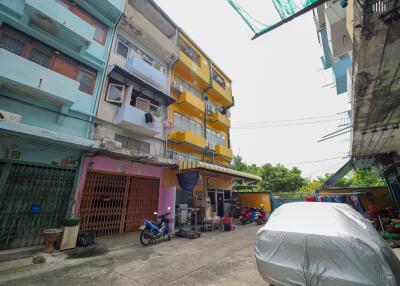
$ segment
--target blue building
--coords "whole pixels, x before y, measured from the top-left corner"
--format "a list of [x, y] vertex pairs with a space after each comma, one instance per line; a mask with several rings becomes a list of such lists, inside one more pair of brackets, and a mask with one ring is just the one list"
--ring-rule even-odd
[[27, 246], [41, 243], [41, 229], [58, 226], [66, 214], [71, 201], [82, 154], [91, 152], [97, 148], [98, 143], [90, 138], [93, 117], [95, 116], [115, 28], [123, 13], [126, 0], [1, 0], [0, 5], [0, 204], [0, 249]]
[[352, 61], [351, 57], [352, 43], [351, 38], [346, 28], [346, 10], [340, 6], [339, 2], [329, 1], [314, 10], [314, 19], [316, 26], [319, 42], [322, 48], [322, 54], [321, 59], [324, 69], [331, 69], [332, 71], [333, 84], [335, 85], [337, 94], [341, 94], [347, 92], [347, 78], [348, 70], [351, 69]]

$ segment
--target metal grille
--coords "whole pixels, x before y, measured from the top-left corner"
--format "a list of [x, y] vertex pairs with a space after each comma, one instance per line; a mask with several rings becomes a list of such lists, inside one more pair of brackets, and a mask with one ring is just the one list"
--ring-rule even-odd
[[130, 232], [137, 231], [144, 219], [156, 219], [154, 213], [158, 208], [159, 184], [159, 179], [148, 178], [130, 177], [128, 204], [125, 227], [123, 232]]
[[6, 249], [39, 245], [43, 243], [42, 236], [42, 230], [49, 228], [56, 228], [61, 226], [63, 218], [66, 216], [70, 199], [73, 189], [76, 170], [71, 168], [65, 168], [24, 163], [4, 162], [0, 162], [0, 169], [1, 174], [0, 179], [0, 249]]
[[97, 236], [104, 236], [120, 234], [126, 232], [135, 232], [142, 223], [144, 219], [155, 219], [153, 212], [157, 210], [158, 206], [159, 180], [154, 178], [146, 178], [101, 172], [95, 172], [91, 171], [87, 174], [80, 206], [81, 230], [95, 230]]

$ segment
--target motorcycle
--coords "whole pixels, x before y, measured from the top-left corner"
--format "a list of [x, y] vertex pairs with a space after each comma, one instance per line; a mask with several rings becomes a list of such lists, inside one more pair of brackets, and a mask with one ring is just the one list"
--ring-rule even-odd
[[[144, 224], [138, 229], [141, 230], [140, 238], [140, 242], [144, 247], [150, 244], [155, 244], [159, 239], [167, 237], [168, 242], [170, 239], [170, 230], [169, 226], [170, 220], [168, 217], [172, 212], [168, 212], [159, 216], [160, 222], [156, 222], [148, 220], [144, 220]], [[168, 207], [168, 211], [170, 211], [172, 207]], [[155, 212], [153, 213], [156, 215], [159, 213]]]

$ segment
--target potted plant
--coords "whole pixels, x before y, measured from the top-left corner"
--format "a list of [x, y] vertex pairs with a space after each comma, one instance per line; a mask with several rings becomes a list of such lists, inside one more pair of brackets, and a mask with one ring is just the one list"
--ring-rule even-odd
[[69, 216], [64, 219], [64, 229], [60, 247], [60, 250], [70, 249], [76, 247], [77, 238], [79, 230], [80, 222], [80, 218], [73, 216]]

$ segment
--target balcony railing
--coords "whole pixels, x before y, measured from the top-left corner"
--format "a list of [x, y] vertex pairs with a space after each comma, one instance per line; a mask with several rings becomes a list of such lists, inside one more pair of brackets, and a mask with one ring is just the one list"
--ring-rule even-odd
[[93, 39], [95, 32], [95, 28], [76, 15], [56, 1], [40, 0], [26, 0], [25, 5], [25, 13], [29, 16], [31, 21], [35, 23], [35, 25], [73, 46], [77, 48], [88, 47]]
[[129, 105], [122, 105], [119, 109], [114, 120], [114, 123], [121, 127], [135, 132], [141, 134], [149, 136], [154, 136], [162, 133], [163, 128], [162, 127], [162, 123], [160, 118], [153, 115], [152, 116], [154, 120], [153, 122], [146, 122], [146, 112], [136, 107]]
[[47, 100], [58, 103], [62, 105], [70, 106], [76, 102], [79, 91], [79, 82], [78, 82], [49, 69], [22, 57], [10, 52], [7, 50], [0, 48], [0, 57], [1, 61], [0, 76], [0, 80], [3, 84], [8, 85], [10, 89], [24, 87], [29, 89], [30, 93]]

